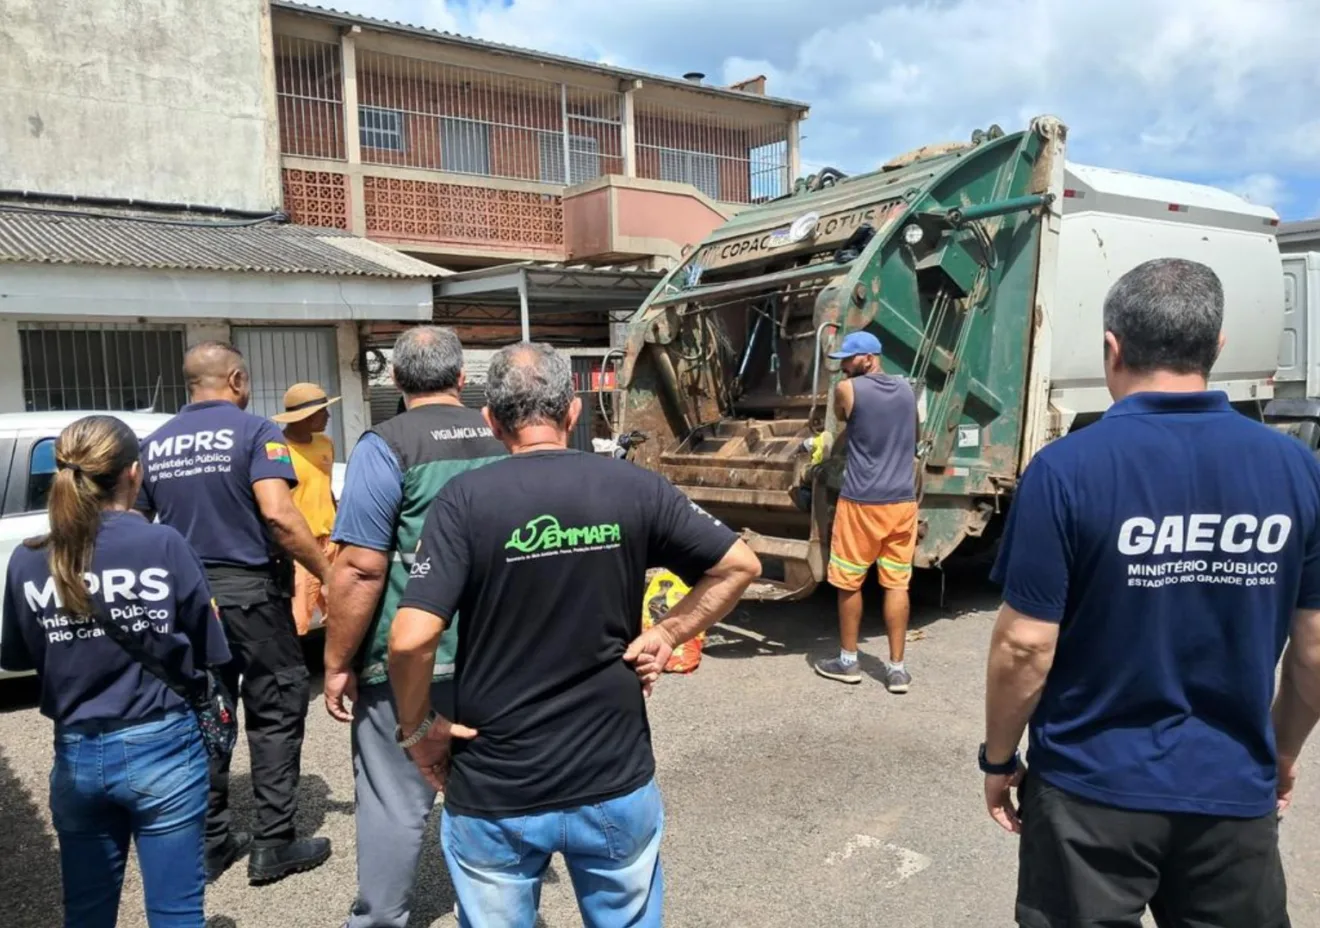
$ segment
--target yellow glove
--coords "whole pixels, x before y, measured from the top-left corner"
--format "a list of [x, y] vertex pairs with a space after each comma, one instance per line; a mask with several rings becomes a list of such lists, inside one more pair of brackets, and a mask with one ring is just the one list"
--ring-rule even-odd
[[832, 445], [832, 435], [826, 431], [804, 441], [803, 448], [811, 453], [810, 464], [814, 466], [821, 463]]

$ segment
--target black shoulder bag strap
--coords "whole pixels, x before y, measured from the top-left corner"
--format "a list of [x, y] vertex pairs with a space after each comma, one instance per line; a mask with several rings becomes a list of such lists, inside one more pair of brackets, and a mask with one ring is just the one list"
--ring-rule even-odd
[[114, 641], [146, 670], [182, 699], [191, 710], [206, 699], [203, 686], [197, 684], [187, 685], [169, 672], [159, 658], [147, 651], [135, 637], [107, 615], [101, 607], [93, 600], [93, 610], [89, 617]]
[[145, 647], [120, 625], [112, 620], [93, 599], [93, 610], [89, 617], [132, 658], [180, 698], [197, 719], [205, 749], [211, 758], [219, 760], [226, 758], [231, 754], [237, 738], [237, 720], [232, 699], [219, 679], [210, 670], [204, 670], [203, 680], [185, 682], [169, 671], [158, 657], [150, 653]]

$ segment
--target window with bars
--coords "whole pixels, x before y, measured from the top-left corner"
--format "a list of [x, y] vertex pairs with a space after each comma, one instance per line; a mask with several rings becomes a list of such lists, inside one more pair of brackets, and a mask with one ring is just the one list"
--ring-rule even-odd
[[543, 133], [540, 138], [540, 152], [541, 180], [548, 183], [576, 185], [601, 176], [600, 140], [590, 136], [570, 135], [568, 139], [570, 176], [565, 180], [564, 163], [564, 136], [558, 133]]
[[749, 153], [750, 187], [751, 202], [758, 203], [786, 195], [791, 185], [791, 181], [789, 177], [788, 146], [786, 141], [778, 141], [752, 148]]
[[32, 411], [65, 410], [96, 410], [176, 412], [188, 401], [182, 370], [186, 341], [183, 327], [153, 326], [105, 326], [23, 323], [19, 328], [25, 410]]
[[359, 125], [360, 143], [362, 147], [398, 151], [405, 151], [404, 130], [404, 115], [401, 111], [367, 106], [359, 106]]
[[659, 152], [660, 180], [690, 184], [714, 200], [720, 200], [720, 165], [718, 156], [697, 152], [661, 148]]
[[[569, 157], [585, 171], [598, 162], [597, 174], [622, 173], [623, 159], [622, 93], [508, 74], [497, 71], [383, 53], [361, 47], [357, 56], [357, 81], [360, 105], [404, 114], [403, 149], [363, 147], [362, 162], [540, 182], [553, 168], [542, 156], [542, 136], [561, 132], [591, 137], [597, 141], [580, 145], [583, 154]], [[293, 62], [285, 84], [300, 86], [302, 59]], [[553, 163], [562, 165], [562, 153]]]
[[462, 119], [440, 118], [441, 169], [445, 171], [490, 176], [491, 172], [490, 124]]
[[345, 159], [343, 85], [339, 44], [275, 35], [275, 77], [282, 153], [311, 157]]

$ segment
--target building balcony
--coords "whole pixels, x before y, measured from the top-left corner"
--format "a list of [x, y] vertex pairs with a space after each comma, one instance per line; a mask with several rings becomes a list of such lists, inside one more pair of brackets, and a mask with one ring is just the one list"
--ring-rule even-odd
[[570, 188], [565, 192], [563, 200], [565, 247], [567, 259], [574, 262], [605, 263], [623, 263], [658, 258], [663, 263], [678, 262], [684, 246], [702, 240], [741, 207], [717, 203], [691, 185], [611, 175]]
[[[789, 190], [797, 113], [741, 100], [704, 101], [706, 108], [684, 105], [686, 93], [667, 88], [636, 92], [594, 75], [564, 73], [551, 80], [515, 73], [521, 64], [493, 58], [489, 69], [432, 58], [429, 45], [371, 47], [366, 34], [330, 36], [301, 21], [294, 35], [275, 35], [275, 70], [286, 208], [299, 223], [343, 228], [417, 253], [443, 256], [452, 264], [514, 259], [597, 260], [615, 255], [676, 257], [681, 246], [700, 239], [740, 206], [777, 196]], [[395, 53], [406, 46], [418, 56]]]

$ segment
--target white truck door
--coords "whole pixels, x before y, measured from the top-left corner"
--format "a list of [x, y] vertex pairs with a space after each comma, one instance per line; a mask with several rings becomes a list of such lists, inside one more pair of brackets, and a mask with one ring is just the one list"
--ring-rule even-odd
[[1278, 369], [1276, 375], [1276, 395], [1283, 397], [1316, 396], [1318, 384], [1312, 382], [1309, 346], [1308, 294], [1307, 275], [1310, 253], [1282, 256], [1283, 274], [1284, 322], [1279, 347]]

